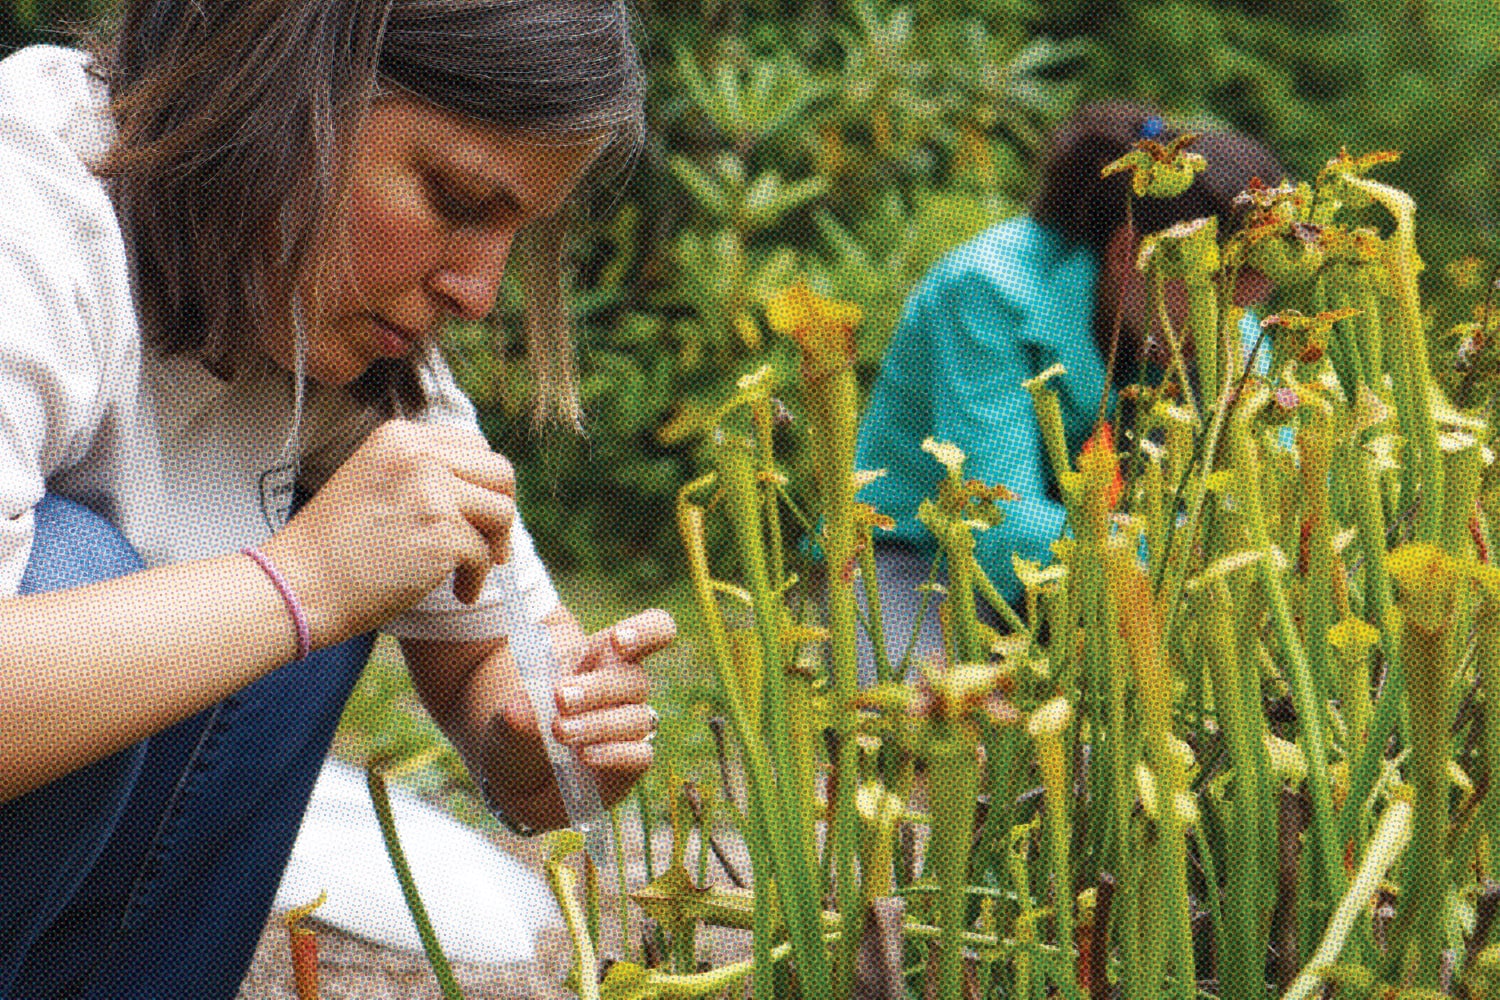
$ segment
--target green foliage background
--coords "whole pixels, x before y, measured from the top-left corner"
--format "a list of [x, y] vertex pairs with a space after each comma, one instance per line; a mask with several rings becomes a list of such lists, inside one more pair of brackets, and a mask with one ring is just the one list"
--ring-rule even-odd
[[[522, 508], [550, 565], [604, 571], [635, 586], [665, 582], [680, 566], [672, 510], [674, 492], [698, 470], [693, 427], [741, 374], [769, 361], [792, 383], [795, 353], [765, 329], [762, 306], [769, 293], [802, 276], [823, 292], [861, 303], [860, 375], [867, 387], [908, 290], [938, 255], [1022, 207], [1033, 183], [1037, 153], [1046, 130], [1083, 100], [1112, 94], [1148, 99], [1189, 122], [1238, 126], [1267, 141], [1297, 177], [1309, 177], [1342, 143], [1354, 151], [1400, 148], [1404, 158], [1381, 176], [1416, 196], [1427, 298], [1440, 325], [1460, 318], [1477, 294], [1472, 257], [1496, 260], [1500, 180], [1500, 17], [1486, 0], [1370, 4], [1349, 0], [1048, 0], [801, 0], [637, 0], [638, 36], [649, 73], [650, 141], [630, 176], [591, 196], [576, 247], [576, 303], [586, 435], [531, 427], [517, 287], [510, 282], [498, 310], [500, 337], [480, 325], [454, 326], [449, 343], [454, 370], [481, 408], [491, 441], [519, 465]], [[67, 41], [56, 25], [105, 11], [110, 0], [0, 0], [0, 52], [34, 41]], [[781, 442], [793, 470], [802, 460], [795, 423]]]

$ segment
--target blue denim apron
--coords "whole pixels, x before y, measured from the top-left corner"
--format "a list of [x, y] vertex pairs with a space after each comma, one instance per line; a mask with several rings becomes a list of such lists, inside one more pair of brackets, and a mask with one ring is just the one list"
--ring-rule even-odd
[[[280, 668], [203, 712], [116, 754], [0, 806], [0, 998], [79, 998], [155, 1000], [233, 998], [253, 955], [320, 767], [349, 693], [370, 655], [373, 632]], [[112, 524], [75, 502], [48, 493], [35, 509], [35, 541], [20, 593], [57, 590], [119, 576], [143, 568], [140, 558]]]

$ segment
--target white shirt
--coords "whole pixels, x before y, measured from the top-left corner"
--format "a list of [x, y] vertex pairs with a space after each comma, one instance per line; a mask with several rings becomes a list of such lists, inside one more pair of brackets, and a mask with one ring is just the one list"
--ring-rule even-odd
[[[104, 186], [84, 165], [105, 151], [113, 135], [104, 83], [86, 74], [87, 53], [57, 46], [30, 46], [0, 60], [0, 596], [15, 595], [28, 560], [33, 536], [33, 508], [46, 490], [77, 500], [112, 521], [151, 567], [228, 553], [266, 541], [288, 518], [294, 481], [314, 491], [375, 425], [375, 418], [343, 389], [308, 382], [294, 455], [283, 454], [293, 429], [294, 377], [268, 360], [242, 366], [228, 383], [184, 355], [161, 359], [145, 348], [134, 305], [124, 238]], [[381, 630], [392, 636], [448, 640], [488, 639], [506, 632], [495, 572], [473, 606], [455, 599], [451, 580]], [[418, 361], [432, 405], [415, 419], [478, 427], [476, 412], [434, 348]], [[520, 519], [511, 533], [512, 558], [529, 619], [539, 620], [555, 608], [559, 599]], [[379, 574], [384, 552], [370, 552], [370, 573]]]

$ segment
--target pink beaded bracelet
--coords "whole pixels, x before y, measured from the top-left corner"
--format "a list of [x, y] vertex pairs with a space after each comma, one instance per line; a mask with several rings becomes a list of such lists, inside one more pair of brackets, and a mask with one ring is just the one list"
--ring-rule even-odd
[[305, 614], [296, 596], [287, 582], [267, 557], [256, 548], [246, 547], [240, 551], [254, 560], [266, 574], [279, 592], [293, 620], [297, 636], [297, 660], [307, 658], [311, 651], [310, 631]]

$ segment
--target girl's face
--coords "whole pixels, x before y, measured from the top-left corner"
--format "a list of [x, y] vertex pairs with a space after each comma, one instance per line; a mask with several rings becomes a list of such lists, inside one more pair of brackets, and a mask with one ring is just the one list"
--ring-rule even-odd
[[[1105, 252], [1105, 275], [1100, 290], [1106, 297], [1106, 305], [1122, 314], [1124, 330], [1139, 339], [1156, 326], [1155, 305], [1151, 283], [1135, 266], [1139, 241], [1131, 238], [1130, 231], [1121, 225], [1115, 232]], [[1239, 274], [1235, 289], [1235, 305], [1245, 309], [1264, 299], [1270, 290], [1270, 282], [1258, 272], [1246, 268]], [[1187, 322], [1188, 302], [1185, 283], [1180, 279], [1165, 281], [1163, 291], [1169, 318], [1175, 331], [1183, 331]], [[1184, 350], [1190, 350], [1191, 338], [1184, 338]]]
[[[494, 304], [512, 242], [521, 226], [556, 213], [604, 142], [565, 142], [527, 137], [469, 119], [403, 93], [377, 100], [354, 140], [342, 267], [330, 268], [321, 322], [307, 316], [306, 372], [324, 384], [344, 385], [357, 379], [376, 359], [402, 357], [432, 339], [445, 315], [481, 320]], [[295, 336], [289, 327], [267, 335], [263, 347], [280, 366], [295, 369]]]

